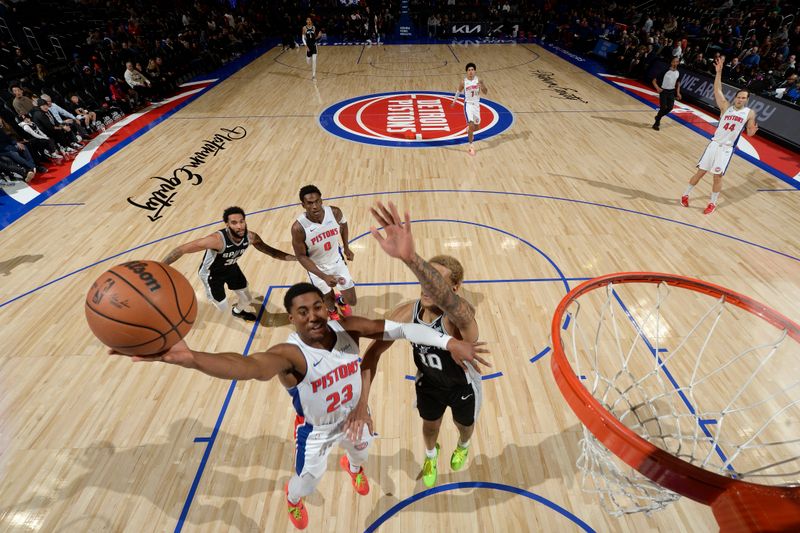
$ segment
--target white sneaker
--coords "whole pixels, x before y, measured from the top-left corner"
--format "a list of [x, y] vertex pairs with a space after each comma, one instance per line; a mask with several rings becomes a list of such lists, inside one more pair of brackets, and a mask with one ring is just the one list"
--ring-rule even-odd
[[60, 160], [64, 158], [57, 152], [51, 153], [47, 150], [43, 150], [44, 155], [48, 158], [51, 159]]

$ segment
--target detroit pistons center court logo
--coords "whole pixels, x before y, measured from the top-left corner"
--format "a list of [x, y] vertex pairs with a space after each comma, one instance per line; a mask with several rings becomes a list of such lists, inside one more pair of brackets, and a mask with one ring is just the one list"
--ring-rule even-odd
[[[381, 146], [404, 147], [432, 147], [467, 143], [467, 125], [463, 99], [457, 100], [456, 104], [452, 105], [452, 93], [411, 91], [383, 93], [356, 97], [333, 105], [323, 111], [319, 119], [320, 125], [331, 134], [356, 142]], [[511, 112], [502, 105], [482, 98], [480, 104], [480, 126], [474, 137], [476, 141], [494, 136], [508, 129], [514, 120]]]

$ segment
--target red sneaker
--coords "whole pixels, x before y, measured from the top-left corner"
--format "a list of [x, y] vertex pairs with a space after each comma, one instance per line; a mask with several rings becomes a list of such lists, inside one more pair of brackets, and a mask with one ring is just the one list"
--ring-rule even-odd
[[683, 195], [680, 200], [681, 205], [684, 207], [689, 207], [689, 196], [687, 195]]
[[336, 298], [336, 303], [338, 306], [342, 316], [347, 317], [352, 316], [352, 309], [350, 305], [346, 303], [342, 295], [340, 293]]
[[350, 469], [350, 464], [346, 455], [343, 455], [340, 460], [341, 467], [350, 475], [352, 484], [355, 490], [358, 494], [363, 496], [369, 494], [369, 485], [368, 480], [363, 470], [362, 466], [357, 474], [352, 473]]
[[308, 515], [302, 497], [298, 503], [294, 504], [288, 501], [288, 482], [285, 489], [287, 496], [287, 502], [289, 518], [292, 523], [296, 528], [301, 530], [306, 528], [308, 524]]
[[709, 203], [705, 209], [703, 213], [706, 215], [710, 214], [714, 212], [716, 208], [716, 204], [712, 203]]

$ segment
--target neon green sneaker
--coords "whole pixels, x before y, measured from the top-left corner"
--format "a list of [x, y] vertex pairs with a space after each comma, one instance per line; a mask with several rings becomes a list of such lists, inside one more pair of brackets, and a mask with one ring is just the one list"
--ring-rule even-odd
[[426, 487], [433, 487], [436, 482], [438, 471], [437, 464], [440, 446], [437, 442], [435, 449], [437, 454], [432, 458], [426, 457], [423, 465], [422, 476], [423, 481]]
[[451, 469], [454, 471], [458, 471], [463, 468], [464, 464], [466, 463], [469, 451], [469, 447], [465, 448], [458, 445], [455, 450], [454, 450], [450, 461]]

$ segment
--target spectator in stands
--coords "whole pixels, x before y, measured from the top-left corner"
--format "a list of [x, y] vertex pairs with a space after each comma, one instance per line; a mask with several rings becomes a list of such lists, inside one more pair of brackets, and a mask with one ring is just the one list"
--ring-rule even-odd
[[88, 136], [87, 130], [81, 125], [76, 116], [52, 101], [52, 97], [44, 93], [39, 97], [47, 102], [49, 111], [59, 124], [65, 124], [75, 131], [76, 137], [78, 142], [82, 141], [82, 139]]
[[126, 62], [125, 80], [131, 89], [144, 96], [153, 96], [153, 89], [151, 83], [139, 70], [135, 69], [131, 61]]
[[796, 103], [800, 102], [800, 80], [792, 86], [786, 89], [783, 96], [782, 100], [787, 101], [792, 103]]
[[24, 178], [27, 183], [35, 176], [36, 169], [36, 165], [30, 152], [24, 144], [7, 133], [4, 128], [0, 128], [0, 157], [4, 157], [10, 159], [14, 163], [24, 168]]
[[125, 90], [127, 89], [114, 77], [109, 77], [109, 87], [108, 85], [112, 103], [119, 107], [127, 113], [131, 112], [137, 104], [138, 96], [136, 92], [132, 89]]
[[31, 117], [33, 121], [43, 133], [55, 141], [62, 153], [70, 154], [75, 152], [75, 148], [80, 148], [73, 131], [67, 124], [59, 124], [50, 112], [48, 103], [42, 99], [36, 100], [36, 107], [31, 113]]
[[69, 99], [65, 104], [65, 109], [74, 115], [78, 120], [83, 122], [84, 127], [89, 130], [101, 131], [105, 129], [101, 122], [99, 122], [96, 113], [85, 108], [80, 101], [80, 97], [76, 94], [69, 95]]
[[787, 59], [786, 62], [779, 66], [779, 72], [784, 76], [793, 73], [797, 72], [796, 63], [796, 54], [790, 54]]
[[56, 162], [63, 160], [63, 157], [54, 141], [38, 128], [29, 115], [20, 116], [19, 126], [28, 137], [27, 141], [30, 145], [36, 159], [41, 161], [43, 157]]
[[758, 47], [752, 47], [747, 51], [742, 59], [742, 63], [745, 68], [750, 69], [757, 67], [759, 65], [761, 58], [758, 52]]
[[33, 76], [36, 87], [41, 88], [45, 87], [49, 81], [49, 74], [44, 64], [40, 63], [35, 64], [34, 76]]
[[14, 99], [12, 103], [14, 110], [20, 115], [28, 114], [35, 106], [31, 98], [23, 94], [23, 90], [19, 84], [12, 84], [11, 88], [11, 92], [14, 96]]

